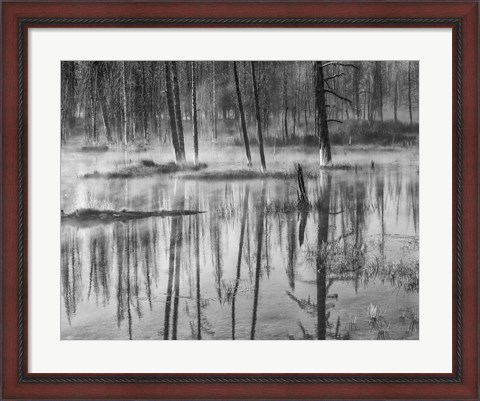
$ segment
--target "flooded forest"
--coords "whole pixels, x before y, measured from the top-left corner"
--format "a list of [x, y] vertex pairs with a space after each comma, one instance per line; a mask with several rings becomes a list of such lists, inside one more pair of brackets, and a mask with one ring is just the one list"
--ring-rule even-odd
[[418, 340], [419, 328], [419, 62], [403, 61], [62, 61], [61, 66], [61, 295], [61, 340]]

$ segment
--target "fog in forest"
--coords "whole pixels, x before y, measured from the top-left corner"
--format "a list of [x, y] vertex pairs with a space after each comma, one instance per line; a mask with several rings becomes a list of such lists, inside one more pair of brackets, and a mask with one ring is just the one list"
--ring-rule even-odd
[[418, 61], [63, 61], [61, 67], [61, 338], [65, 340], [236, 340], [415, 340], [419, 338], [419, 67]]

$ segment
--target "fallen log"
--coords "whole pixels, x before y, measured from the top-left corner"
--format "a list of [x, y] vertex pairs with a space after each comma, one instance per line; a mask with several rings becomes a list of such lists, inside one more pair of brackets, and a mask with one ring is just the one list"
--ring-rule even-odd
[[78, 226], [90, 226], [115, 222], [121, 222], [152, 217], [171, 217], [195, 215], [197, 214], [204, 213], [203, 211], [183, 210], [169, 210], [147, 211], [131, 211], [124, 209], [119, 211], [113, 210], [103, 210], [88, 208], [84, 208], [78, 209], [69, 214], [65, 214], [62, 209], [61, 214], [61, 222]]

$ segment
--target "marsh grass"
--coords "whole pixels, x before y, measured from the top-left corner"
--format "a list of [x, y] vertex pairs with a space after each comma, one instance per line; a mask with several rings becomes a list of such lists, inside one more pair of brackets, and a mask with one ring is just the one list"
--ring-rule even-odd
[[96, 146], [92, 145], [85, 145], [80, 148], [81, 153], [82, 152], [99, 153], [103, 153], [108, 151], [109, 150], [109, 146], [107, 145], [100, 145]]
[[394, 292], [398, 293], [402, 289], [407, 293], [419, 293], [419, 287], [418, 236], [402, 238], [404, 242], [399, 255], [389, 258], [381, 254], [376, 240], [356, 244], [351, 232], [347, 234], [324, 244], [318, 249], [317, 244], [307, 243], [303, 251], [303, 258], [306, 265], [314, 268], [318, 257], [328, 261], [328, 273], [330, 277], [339, 280], [347, 280], [357, 277], [361, 279], [365, 285], [378, 279], [383, 285], [387, 282], [394, 287]]
[[[246, 169], [216, 170], [210, 170], [202, 171], [201, 169], [189, 171], [179, 176], [181, 178], [188, 180], [245, 180], [266, 179], [289, 180], [297, 179], [297, 173], [293, 168], [290, 170], [268, 170], [265, 172], [261, 172], [260, 170]], [[319, 177], [323, 171], [344, 171], [353, 170], [358, 171], [367, 168], [366, 166], [357, 164], [343, 163], [335, 163], [324, 166], [318, 166], [313, 169], [304, 170], [303, 174], [305, 179], [315, 179]]]
[[120, 168], [114, 171], [108, 172], [101, 172], [95, 171], [92, 173], [88, 173], [83, 176], [83, 178], [114, 178], [130, 178], [147, 177], [156, 175], [169, 174], [186, 171], [198, 171], [207, 167], [206, 163], [200, 163], [196, 165], [192, 163], [188, 163], [178, 164], [174, 162], [163, 164], [158, 164], [150, 160], [142, 160], [141, 162], [135, 165]]

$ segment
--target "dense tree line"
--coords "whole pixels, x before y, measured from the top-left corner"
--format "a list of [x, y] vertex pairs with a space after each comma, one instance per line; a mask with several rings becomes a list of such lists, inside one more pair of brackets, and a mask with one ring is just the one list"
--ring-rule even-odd
[[101, 143], [129, 145], [134, 143], [167, 142], [172, 144], [177, 162], [185, 161], [185, 132], [192, 132], [195, 158], [198, 163], [198, 140], [217, 142], [232, 134], [238, 135], [245, 147], [247, 162], [251, 164], [250, 143], [259, 143], [262, 169], [266, 170], [263, 147], [264, 139], [288, 143], [295, 138], [306, 136], [318, 136], [322, 163], [330, 162], [329, 126], [348, 120], [382, 121], [387, 120], [412, 124], [418, 119], [418, 62], [407, 61], [313, 62], [305, 61], [281, 62], [263, 61], [247, 62], [217, 61], [213, 62], [171, 61], [63, 61], [61, 72], [61, 135], [63, 144], [73, 135], [83, 134], [86, 143], [94, 145]]

